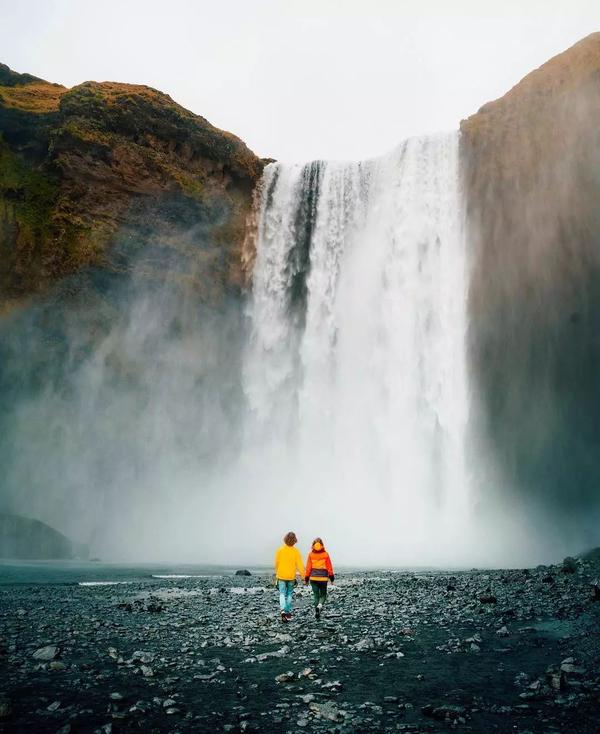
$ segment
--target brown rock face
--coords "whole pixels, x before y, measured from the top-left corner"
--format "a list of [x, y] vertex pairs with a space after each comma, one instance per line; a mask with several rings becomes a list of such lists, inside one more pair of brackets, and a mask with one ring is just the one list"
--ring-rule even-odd
[[600, 205], [600, 35], [596, 32], [530, 74], [502, 98], [486, 105], [476, 114], [461, 123], [461, 138], [472, 262], [472, 279], [469, 300], [472, 371], [482, 402], [477, 429], [500, 464], [505, 482], [551, 505], [568, 505], [574, 513], [598, 495], [600, 430]]
[[[123, 84], [87, 82], [70, 90], [0, 66], [0, 475], [0, 511], [37, 518], [87, 543], [106, 536], [108, 517], [124, 517], [126, 502], [134, 519], [149, 502], [165, 502], [174, 486], [201, 488], [203, 479], [220, 460], [226, 463], [238, 440], [243, 332], [244, 257], [253, 258], [251, 237], [242, 256], [247, 220], [263, 164], [238, 138], [219, 130], [154, 89]], [[107, 512], [95, 511], [99, 501]]]
[[3, 303], [45, 290], [49, 285], [88, 266], [99, 266], [109, 271], [126, 267], [131, 257], [150, 275], [164, 270], [143, 253], [157, 245], [182, 263], [171, 275], [196, 288], [205, 290], [209, 299], [242, 285], [241, 248], [253, 189], [262, 169], [262, 163], [237, 137], [216, 128], [172, 101], [168, 96], [148, 87], [123, 84], [87, 82], [70, 90], [27, 75], [19, 75], [2, 65], [0, 69], [0, 297]]

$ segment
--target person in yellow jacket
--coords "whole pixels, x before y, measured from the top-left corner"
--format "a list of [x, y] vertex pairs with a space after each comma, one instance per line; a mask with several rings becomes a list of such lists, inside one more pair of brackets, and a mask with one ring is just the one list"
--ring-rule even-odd
[[297, 538], [294, 532], [288, 532], [283, 539], [284, 543], [277, 551], [275, 557], [275, 574], [279, 591], [280, 599], [281, 618], [283, 622], [288, 622], [292, 617], [291, 613], [294, 587], [296, 582], [296, 572], [300, 577], [304, 576], [304, 568], [301, 555], [297, 548], [294, 547], [297, 542]]
[[330, 557], [324, 546], [322, 539], [318, 537], [312, 543], [311, 551], [308, 556], [305, 575], [305, 584], [310, 583], [313, 595], [315, 610], [315, 617], [319, 620], [327, 595], [327, 587], [328, 581], [334, 582], [334, 571]]

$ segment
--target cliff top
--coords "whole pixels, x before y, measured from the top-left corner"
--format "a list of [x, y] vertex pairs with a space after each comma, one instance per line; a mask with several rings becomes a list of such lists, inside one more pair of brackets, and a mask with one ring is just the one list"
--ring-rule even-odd
[[484, 104], [477, 112], [461, 122], [461, 130], [476, 134], [478, 128], [485, 126], [488, 120], [502, 114], [509, 108], [527, 106], [535, 113], [539, 104], [583, 86], [588, 82], [597, 81], [600, 74], [600, 31], [589, 35], [566, 50], [555, 56], [527, 75], [499, 99]]
[[[51, 83], [29, 74], [17, 73], [4, 64], [0, 64], [0, 129], [9, 139], [12, 126], [21, 127], [24, 115], [43, 115], [55, 119], [58, 126], [68, 118], [70, 133], [82, 133], [89, 141], [96, 131], [97, 142], [110, 143], [107, 134], [112, 130], [121, 136], [145, 134], [176, 141], [186, 140], [193, 149], [189, 152], [228, 164], [234, 173], [254, 179], [261, 171], [256, 157], [238, 137], [214, 126], [204, 118], [189, 111], [174, 101], [170, 96], [148, 86], [107, 81], [103, 82], [87, 81], [70, 89], [59, 84]], [[72, 118], [79, 118], [79, 128]]]
[[239, 284], [241, 276], [234, 249], [241, 246], [246, 211], [250, 205], [251, 192], [265, 164], [236, 136], [220, 129], [180, 105], [164, 93], [145, 85], [88, 81], [70, 88], [12, 70], [0, 63], [0, 253], [0, 292], [16, 299], [39, 291], [88, 265], [108, 265], [114, 244], [127, 233], [150, 229], [163, 243], [168, 235], [181, 238], [197, 223], [222, 221], [221, 229], [214, 228], [209, 244], [198, 235], [196, 253], [209, 246], [214, 263], [222, 263], [213, 280]]

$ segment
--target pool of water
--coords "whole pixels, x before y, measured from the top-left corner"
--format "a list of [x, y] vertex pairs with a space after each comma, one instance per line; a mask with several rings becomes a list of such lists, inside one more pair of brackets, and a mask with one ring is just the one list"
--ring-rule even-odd
[[[232, 576], [238, 568], [233, 567], [184, 564], [132, 564], [83, 561], [22, 561], [0, 560], [0, 585], [29, 584], [38, 584], [105, 585], [116, 583], [120, 584], [145, 582], [150, 583], [163, 583], [170, 579], [176, 581], [187, 578], [198, 578]], [[264, 574], [270, 571], [265, 568], [249, 568], [252, 574]]]

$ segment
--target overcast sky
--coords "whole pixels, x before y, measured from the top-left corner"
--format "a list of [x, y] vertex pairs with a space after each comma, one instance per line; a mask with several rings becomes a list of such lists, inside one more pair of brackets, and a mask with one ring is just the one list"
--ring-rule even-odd
[[0, 60], [15, 69], [71, 86], [90, 79], [144, 83], [164, 91], [182, 105], [240, 136], [257, 154], [289, 161], [316, 158], [357, 159], [385, 152], [407, 136], [456, 128], [461, 119], [476, 111], [482, 104], [503, 94], [530, 70], [600, 27], [600, 0], [417, 0], [160, 0], [0, 0]]

